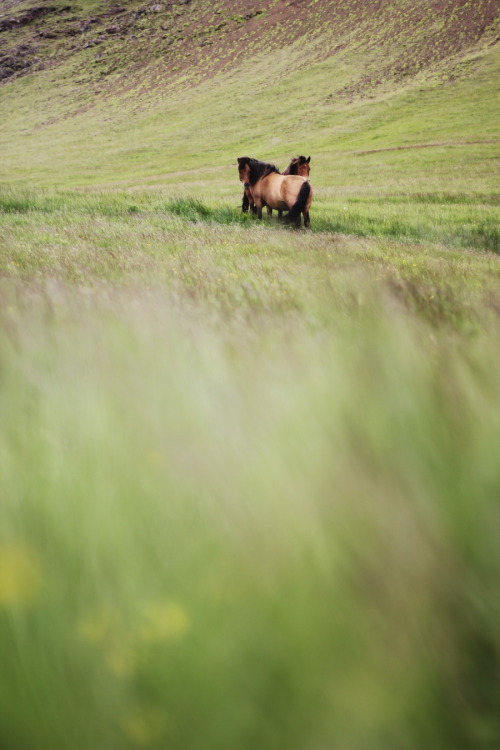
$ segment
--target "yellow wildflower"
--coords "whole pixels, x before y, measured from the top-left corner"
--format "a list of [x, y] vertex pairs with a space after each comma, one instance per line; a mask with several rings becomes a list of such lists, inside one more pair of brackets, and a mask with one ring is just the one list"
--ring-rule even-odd
[[119, 677], [130, 677], [134, 672], [136, 667], [137, 659], [136, 653], [132, 645], [128, 642], [124, 640], [118, 641], [111, 643], [104, 650], [104, 655], [105, 661], [108, 667], [113, 673]]
[[0, 546], [0, 606], [4, 606], [31, 603], [37, 596], [41, 587], [42, 577], [41, 567], [32, 550], [22, 544], [5, 544]]
[[158, 742], [161, 738], [165, 729], [165, 719], [163, 713], [157, 709], [144, 707], [133, 707], [127, 711], [127, 715], [121, 722], [123, 731], [130, 740], [136, 744], [142, 746], [146, 746]]
[[130, 676], [135, 670], [137, 658], [135, 650], [126, 629], [118, 612], [109, 607], [103, 607], [90, 613], [78, 623], [78, 632], [80, 637], [98, 647], [107, 666], [113, 673], [121, 677]]
[[138, 631], [138, 635], [143, 642], [150, 643], [158, 642], [177, 638], [182, 636], [189, 628], [189, 618], [185, 609], [178, 603], [174, 601], [168, 601], [164, 603], [151, 604], [145, 609], [143, 619]]
[[115, 626], [113, 613], [109, 608], [104, 608], [92, 612], [80, 621], [78, 628], [79, 633], [82, 638], [94, 644], [102, 644], [110, 634]]

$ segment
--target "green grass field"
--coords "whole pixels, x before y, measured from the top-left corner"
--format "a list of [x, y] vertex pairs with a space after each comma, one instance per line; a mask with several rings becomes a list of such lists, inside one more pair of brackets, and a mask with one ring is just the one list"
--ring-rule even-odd
[[[82, 51], [90, 65], [84, 71], [74, 57], [8, 82], [0, 88], [0, 669], [0, 747], [9, 750], [422, 750], [497, 750], [500, 746], [499, 512], [500, 480], [500, 323], [498, 49], [491, 31], [459, 54], [421, 68], [401, 82], [388, 74], [372, 94], [357, 85], [365, 71], [394, 68], [397, 44], [382, 46], [384, 29], [372, 23], [372, 43], [361, 47], [358, 34], [336, 56], [324, 58], [324, 44], [341, 31], [324, 30], [281, 51], [256, 55], [251, 72], [241, 63], [212, 77], [179, 75], [154, 86], [157, 60], [137, 74], [127, 67], [106, 75], [106, 96], [96, 96], [95, 49]], [[313, 195], [310, 233], [242, 215], [236, 158], [244, 154], [271, 160], [283, 168], [295, 153], [311, 154]], [[194, 18], [204, 4], [174, 6], [179, 17]], [[123, 71], [129, 69], [133, 87], [124, 91]]]

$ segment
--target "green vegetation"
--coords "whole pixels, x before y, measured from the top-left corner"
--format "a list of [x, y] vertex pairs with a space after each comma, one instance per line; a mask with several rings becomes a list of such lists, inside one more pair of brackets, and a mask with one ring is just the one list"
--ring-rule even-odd
[[3, 742], [9, 747], [244, 747], [309, 746], [315, 742], [352, 747], [491, 747], [498, 731], [495, 695], [498, 652], [497, 600], [491, 598], [498, 567], [496, 512], [499, 440], [499, 256], [385, 239], [356, 239], [326, 232], [304, 235], [218, 212], [195, 200], [153, 201], [148, 212], [146, 194], [55, 195], [11, 196], [2, 218], [3, 241], [0, 259], [2, 534], [0, 549], [0, 621], [2, 653]]
[[[150, 10], [138, 18], [151, 44], [148, 66], [140, 68], [130, 45], [117, 42], [101, 84], [96, 48], [62, 56], [54, 66], [12, 79], [1, 88], [0, 172], [0, 746], [13, 750], [132, 750], [377, 749], [495, 750], [500, 742], [499, 528], [500, 456], [500, 289], [497, 84], [500, 56], [488, 29], [445, 57], [451, 25], [461, 29], [488, 3], [460, 6], [449, 22], [426, 13], [409, 28], [415, 4], [391, 2], [378, 17], [361, 1], [331, 19], [331, 4], [314, 3], [315, 13], [272, 17], [278, 3], [232, 8], [193, 1], [173, 6], [171, 18]], [[296, 153], [311, 154], [314, 197], [308, 234], [243, 214], [235, 158], [248, 153], [284, 165]], [[219, 74], [209, 75], [194, 53], [165, 77], [155, 33], [176, 34], [180, 25], [227, 35], [227, 47], [201, 49], [221, 59]], [[225, 68], [225, 54], [248, 27], [258, 45], [263, 16], [270, 35], [250, 66]], [[308, 33], [275, 52], [300, 21]], [[102, 4], [85, 2], [74, 13], [101, 13]], [[329, 56], [335, 45], [345, 31], [345, 46]], [[366, 82], [378, 66], [381, 83]]]

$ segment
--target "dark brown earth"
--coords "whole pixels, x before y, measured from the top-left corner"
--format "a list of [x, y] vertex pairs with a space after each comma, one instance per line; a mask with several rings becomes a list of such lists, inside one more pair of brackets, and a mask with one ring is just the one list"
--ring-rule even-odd
[[[341, 53], [347, 47], [365, 54], [375, 51], [380, 53], [381, 66], [331, 94], [336, 97], [362, 96], [387, 80], [403, 82], [444, 60], [456, 58], [487, 36], [490, 44], [499, 43], [497, 31], [500, 7], [498, 0], [425, 0], [414, 3], [380, 0], [352, 0], [346, 3], [327, 0], [252, 0], [214, 0], [177, 0], [173, 2], [127, 0], [112, 6], [105, 2], [91, 15], [86, 14], [75, 4], [53, 2], [46, 6], [18, 0], [0, 0], [0, 83], [6, 84], [19, 76], [35, 73], [42, 68], [55, 68], [71, 59], [76, 71], [91, 71], [99, 81], [112, 73], [123, 76], [115, 87], [126, 89], [143, 69], [155, 67], [154, 85], [158, 86], [191, 71], [195, 80], [215, 75], [247, 60], [250, 77], [252, 57], [260, 51], [278, 49], [295, 41], [321, 40], [312, 51], [308, 46], [306, 54], [319, 61]], [[458, 69], [451, 67], [444, 81], [452, 84], [454, 76], [467, 74], [467, 63]]]

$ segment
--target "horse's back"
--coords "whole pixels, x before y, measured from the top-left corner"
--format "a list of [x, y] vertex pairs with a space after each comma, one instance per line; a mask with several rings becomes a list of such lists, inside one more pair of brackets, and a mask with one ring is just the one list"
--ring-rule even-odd
[[255, 199], [260, 200], [270, 209], [285, 210], [290, 210], [296, 204], [300, 194], [302, 188], [306, 182], [309, 189], [308, 191], [306, 210], [309, 208], [312, 198], [312, 189], [308, 179], [304, 177], [296, 175], [285, 175], [273, 172], [267, 175], [257, 182], [251, 189]]
[[[302, 187], [304, 183], [308, 182], [307, 178], [296, 175], [290, 175], [285, 177], [282, 186], [282, 198], [286, 203], [290, 209], [295, 203]], [[312, 198], [312, 188], [310, 192]]]
[[287, 206], [284, 202], [283, 193], [283, 180], [287, 178], [278, 173], [271, 173], [261, 180], [259, 187], [261, 195], [267, 206], [274, 209], [286, 210]]

